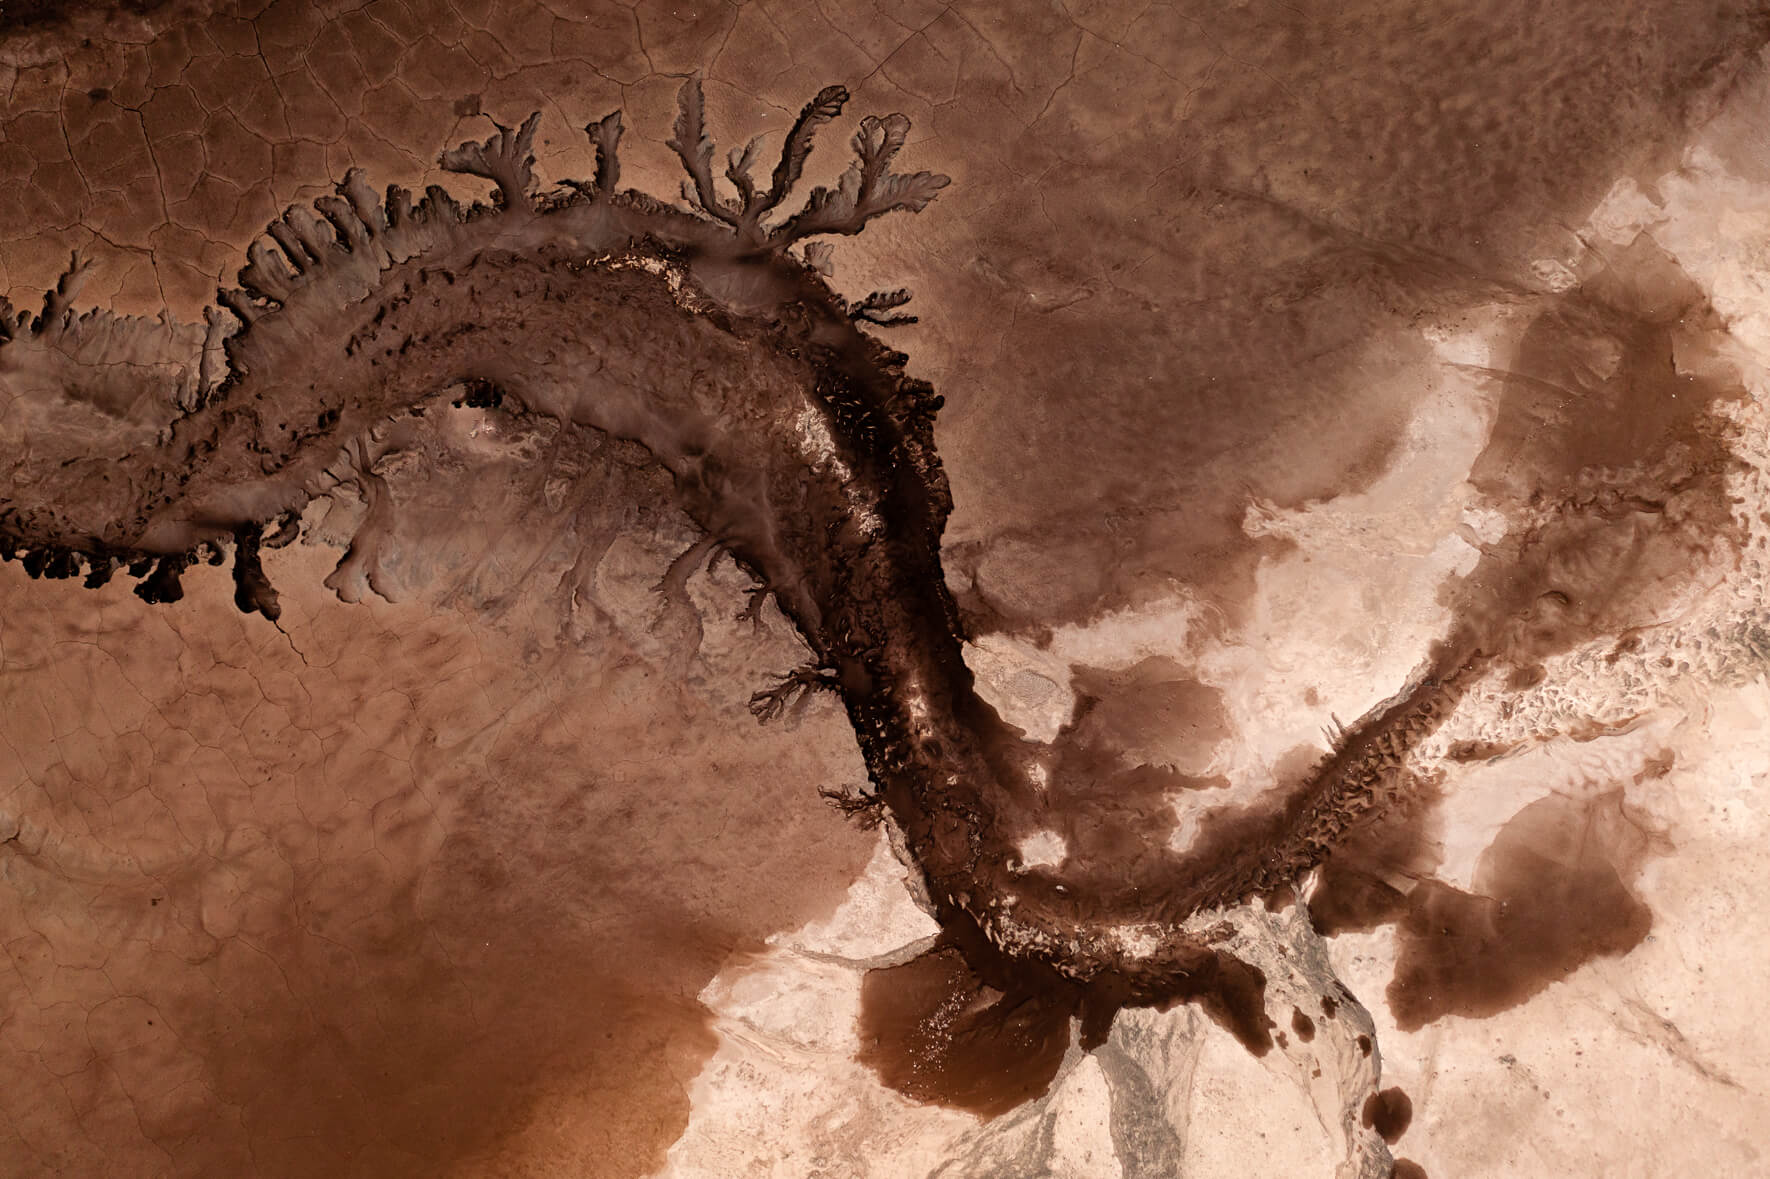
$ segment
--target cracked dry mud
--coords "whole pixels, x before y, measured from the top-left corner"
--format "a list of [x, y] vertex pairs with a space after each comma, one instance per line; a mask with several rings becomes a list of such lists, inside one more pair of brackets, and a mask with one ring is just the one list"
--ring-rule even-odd
[[1764, 1100], [1764, 600], [1770, 23], [1750, 5], [1483, 9], [932, 6], [170, 3], [119, 8], [8, 4], [0, 14], [0, 263], [18, 310], [4, 315], [0, 595], [0, 1174], [1142, 1175], [1290, 1174], [1759, 1173]]

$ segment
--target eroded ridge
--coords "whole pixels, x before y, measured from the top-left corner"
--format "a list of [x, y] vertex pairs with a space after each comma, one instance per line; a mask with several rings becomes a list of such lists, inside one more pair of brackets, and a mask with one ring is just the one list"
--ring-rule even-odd
[[898, 322], [906, 291], [879, 292], [850, 305], [824, 281], [829, 253], [810, 237], [859, 233], [875, 216], [924, 209], [948, 178], [890, 171], [910, 127], [903, 115], [864, 119], [852, 141], [856, 157], [835, 188], [816, 187], [799, 211], [774, 219], [800, 178], [817, 128], [839, 116], [848, 92], [829, 86], [799, 113], [766, 188], [754, 179], [758, 143], [730, 153], [723, 173], [737, 199], [720, 194], [697, 80], [683, 85], [672, 146], [689, 175], [683, 208], [619, 186], [619, 112], [586, 127], [597, 156], [596, 176], [537, 194], [531, 149], [538, 117], [442, 154], [443, 167], [493, 181], [492, 202], [464, 207], [443, 188], [375, 194], [356, 170], [310, 208], [294, 206], [270, 226], [202, 328], [72, 310], [82, 271], [78, 258], [35, 315], [4, 310], [7, 483], [0, 505], [0, 545], [37, 576], [100, 584], [125, 567], [148, 602], [176, 602], [186, 567], [232, 554], [238, 606], [276, 620], [279, 606], [258, 554], [294, 538], [303, 506], [336, 488], [350, 445], [387, 419], [451, 397], [496, 399], [510, 412], [549, 416], [639, 443], [671, 474], [678, 504], [775, 599], [811, 650], [807, 664], [753, 702], [759, 716], [776, 711], [794, 691], [839, 692], [870, 771], [870, 791], [846, 805], [891, 816], [954, 946], [1000, 990], [1054, 985], [1086, 1011], [1085, 1041], [1098, 1042], [1117, 1007], [1190, 997], [1231, 969], [1209, 935], [1182, 928], [1190, 915], [1284, 887], [1318, 862], [1343, 831], [1409, 785], [1403, 762], [1494, 658], [1493, 631], [1446, 641], [1414, 685], [1356, 725], [1280, 808], [1216, 827], [1209, 856], [1159, 858], [1134, 877], [1086, 884], [1021, 871], [1017, 839], [1040, 807], [1053, 750], [1026, 739], [979, 696], [962, 656], [960, 616], [943, 578], [939, 543], [952, 503], [932, 434], [940, 398], [859, 325]]

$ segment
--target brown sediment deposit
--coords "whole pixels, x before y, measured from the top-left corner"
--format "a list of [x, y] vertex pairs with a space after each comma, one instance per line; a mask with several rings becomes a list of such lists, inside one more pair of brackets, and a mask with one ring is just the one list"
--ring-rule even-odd
[[1387, 997], [1401, 1027], [1411, 1029], [1450, 1013], [1477, 1018], [1510, 1008], [1595, 957], [1621, 955], [1639, 944], [1652, 927], [1652, 915], [1627, 884], [1653, 842], [1622, 805], [1619, 793], [1583, 803], [1554, 796], [1532, 803], [1505, 825], [1479, 863], [1472, 891], [1466, 892], [1435, 881], [1424, 882], [1412, 893], [1398, 922], [1399, 954]]
[[1375, 1130], [1387, 1142], [1392, 1144], [1404, 1134], [1412, 1119], [1412, 1102], [1400, 1088], [1391, 1087], [1372, 1094], [1367, 1100], [1362, 1111], [1362, 1122], [1365, 1127]]
[[[576, 679], [543, 650], [497, 645], [500, 690], [537, 692], [542, 670], [590, 693], [635, 695], [692, 731], [730, 718], [694, 694], [702, 577], [722, 562], [750, 581], [749, 621], [778, 608], [805, 661], [749, 701], [764, 719], [839, 701], [863, 758], [867, 785], [833, 792], [851, 813], [890, 820], [946, 940], [919, 960], [874, 972], [863, 991], [868, 1060], [904, 1093], [990, 1115], [1045, 1090], [1079, 1017], [1085, 1046], [1101, 1042], [1119, 1006], [1196, 1001], [1258, 1055], [1274, 1042], [1262, 972], [1181, 925], [1194, 913], [1287, 892], [1320, 867], [1311, 911], [1324, 933], [1396, 923], [1403, 953], [1390, 997], [1404, 1026], [1510, 1006], [1595, 955], [1626, 953], [1652, 923], [1629, 883], [1646, 845], [1622, 801], [1543, 800], [1505, 826], [1467, 893], [1436, 880], [1431, 803], [1445, 782], [1407, 761], [1476, 687], [1539, 685], [1556, 657], [1595, 641], [1622, 651], [1738, 540], [1725, 489], [1730, 440], [1712, 408], [1742, 391], [1714, 345], [1727, 326], [1647, 235], [1545, 294], [1514, 267], [1545, 221], [1574, 221], [1763, 39], [1763, 14], [1743, 6], [1641, 32], [1615, 5], [1517, 6], [1407, 25], [1373, 5], [1303, 16], [1179, 12], [988, 21], [937, 15], [911, 40], [817, 36], [774, 73], [795, 85], [825, 55], [918, 116], [863, 120], [850, 169], [812, 187], [811, 139], [850, 99], [835, 85], [798, 110], [779, 153], [716, 155], [696, 67], [746, 118], [766, 113], [740, 63], [765, 53], [725, 15], [435, 13], [395, 2], [338, 15], [285, 2], [130, 40], [162, 6], [130, 5], [117, 45], [11, 73], [0, 217], [10, 227], [104, 226], [150, 262], [122, 277], [78, 259], [35, 311], [6, 311], [0, 546], [34, 582], [134, 580], [141, 601], [194, 615], [212, 564], [232, 562], [232, 597], [280, 658], [309, 666], [290, 618], [319, 618], [315, 595], [273, 581], [279, 560], [368, 611], [430, 579], [486, 615], [529, 608], [488, 567], [548, 568], [574, 640], [614, 634], [600, 581], [647, 531], [682, 542], [656, 579], [651, 635]], [[344, 1157], [382, 1132], [389, 1168], [479, 1159], [510, 1124], [549, 1134], [541, 1089], [636, 1094], [599, 1129], [649, 1166], [686, 1113], [680, 1082], [711, 1049], [698, 991], [729, 958], [826, 909], [859, 865], [857, 833], [814, 813], [779, 822], [789, 774], [741, 804], [625, 766], [650, 734], [636, 713], [604, 731], [508, 720], [502, 711], [456, 724], [513, 734], [494, 748], [337, 768], [338, 732], [245, 782], [395, 780], [408, 771], [538, 781], [549, 811], [506, 815], [488, 784], [457, 784], [462, 830], [438, 842], [434, 872], [320, 881], [252, 790], [203, 799], [239, 831], [237, 895], [288, 898], [298, 916], [215, 950], [229, 904], [191, 889], [148, 899], [156, 934], [182, 921], [197, 974], [231, 1003], [184, 1019], [208, 1069], [177, 1083], [225, 1094], [260, 1060], [307, 1084], [303, 1102], [241, 1101], [235, 1144], [327, 1140]], [[1505, 528], [1443, 592], [1451, 622], [1408, 681], [1254, 801], [1222, 802], [1235, 731], [1222, 691], [1176, 657], [1070, 669], [1077, 705], [1052, 742], [1031, 741], [979, 695], [962, 644], [985, 628], [1038, 638], [1186, 585], [1219, 638], [1248, 621], [1257, 570], [1290, 542], [1247, 534], [1250, 502], [1287, 510], [1369, 491], [1403, 446], [1420, 383], [1377, 379], [1437, 365], [1415, 323], [1489, 300], [1526, 324], [1477, 378], [1494, 392], [1494, 423], [1469, 482]], [[556, 95], [591, 78], [652, 114], [677, 101], [672, 138], [626, 145], [682, 164], [689, 191], [676, 205], [621, 184], [621, 117], [583, 110], [594, 176], [540, 185]], [[973, 218], [920, 290], [840, 291], [828, 244], [939, 198]], [[486, 112], [543, 107], [510, 79], [516, 54], [585, 55], [540, 88], [548, 114], [461, 144], [438, 161], [481, 193], [368, 187]], [[386, 667], [412, 698], [453, 667], [400, 663], [402, 617], [370, 640], [331, 643], [339, 667]], [[218, 302], [194, 322], [84, 310], [83, 278], [118, 310], [198, 299], [268, 217]], [[98, 962], [41, 950], [29, 934], [16, 952], [27, 981], [99, 996]], [[905, 305], [940, 310], [913, 340], [947, 349], [940, 396], [878, 332], [913, 323]], [[35, 37], [111, 19], [97, 9], [7, 3], [7, 24]], [[216, 651], [203, 706], [240, 720], [255, 676]], [[426, 829], [411, 793], [359, 805], [372, 843]], [[961, 94], [946, 65], [1031, 55], [1074, 46]], [[71, 777], [37, 800], [87, 833], [103, 829]], [[357, 1107], [376, 1093], [417, 1094], [411, 1118], [378, 1132]], [[176, 716], [205, 735], [143, 758], [216, 760], [212, 715]], [[485, 1006], [521, 1009], [515, 1038], [456, 1036]], [[1148, 112], [1115, 96], [1093, 53], [1162, 97]], [[712, 764], [724, 747], [702, 736], [665, 740], [667, 765]], [[298, 536], [345, 549], [330, 571], [292, 555]], [[1089, 371], [1107, 355], [1139, 384], [1096, 392]], [[508, 913], [490, 900], [528, 872], [538, 890]], [[185, 1140], [176, 1116], [142, 1114], [154, 1142]], [[488, 960], [533, 962], [543, 999]], [[1483, 762], [1509, 747], [1472, 739], [1450, 761]], [[11, 282], [49, 247], [32, 242], [8, 255]], [[1382, 111], [1404, 107], [1419, 125], [1373, 135]], [[971, 173], [893, 172], [900, 155]], [[1518, 111], [1520, 93], [1545, 94], [1555, 118]], [[594, 763], [570, 784], [542, 756]], [[631, 1075], [566, 1060], [647, 1060]], [[169, 641], [140, 648], [191, 676]], [[767, 729], [749, 767], [791, 743]], [[1289, 1032], [1309, 1043], [1315, 1019], [1294, 1007]], [[344, 917], [301, 908], [354, 893]], [[1177, 797], [1199, 817], [1181, 847]], [[78, 1110], [121, 1106], [95, 1088]], [[1063, 853], [1026, 863], [1035, 837]]]
[[[9, 315], [8, 357], [27, 405], [13, 487], [0, 527], [33, 576], [103, 578], [121, 564], [149, 603], [176, 603], [192, 563], [234, 547], [238, 605], [274, 621], [280, 610], [257, 556], [266, 529], [281, 534], [312, 499], [349, 478], [368, 507], [328, 585], [349, 600], [378, 589], [388, 498], [364, 437], [382, 441], [437, 404], [475, 399], [640, 445], [670, 474], [676, 504], [708, 535], [682, 568], [722, 551], [755, 578], [804, 638], [812, 659], [751, 702], [765, 719], [808, 691], [835, 691], [846, 706], [871, 777], [871, 799], [901, 828], [939, 918], [1005, 963], [1029, 963], [1086, 992], [1090, 1043], [1119, 1003], [1164, 1003], [1224, 974], [1220, 954], [1170, 923], [1178, 916], [1276, 889], [1314, 863], [1347, 823], [1395, 793], [1394, 764], [1407, 739], [1431, 731], [1452, 697], [1435, 678], [1372, 714], [1275, 811], [1214, 811], [1187, 857], [1152, 847], [1147, 824], [1174, 775], [1144, 763], [1110, 775], [1087, 759], [1135, 739], [1136, 714], [1085, 700], [1067, 739], [1049, 748], [1027, 741], [975, 693], [938, 548], [951, 499], [930, 431], [940, 399], [859, 326], [891, 319], [902, 293], [845, 301], [786, 248], [811, 236], [854, 233], [880, 214], [923, 208], [947, 179], [888, 170], [909, 132], [902, 116], [863, 120], [846, 178], [776, 224], [768, 219], [796, 182], [817, 128], [840, 114], [847, 92], [829, 86], [802, 110], [767, 189], [748, 182], [735, 205], [713, 194], [700, 82], [683, 85], [672, 146], [692, 179], [699, 213], [687, 215], [618, 185], [620, 115], [589, 124], [598, 174], [557, 197], [531, 195], [535, 118], [443, 154], [444, 167], [492, 181], [495, 200], [466, 209], [435, 185], [417, 202], [397, 187], [378, 197], [356, 171], [311, 207], [292, 206], [248, 252], [248, 263], [202, 331], [73, 310], [85, 266], [78, 258], [36, 314]], [[1077, 845], [1078, 887], [1016, 868], [1013, 836], [1042, 813], [1061, 814]], [[1208, 717], [1209, 690], [1168, 673], [1141, 697]], [[1132, 955], [1110, 939], [1109, 922], [1159, 919], [1154, 949]], [[50, 428], [55, 413], [95, 414], [123, 456], [97, 455], [89, 431]], [[1225, 1005], [1252, 1045], [1265, 1043], [1236, 1000]], [[1442, 681], [1457, 685], [1483, 666], [1472, 653]], [[1039, 799], [1031, 778], [1043, 771], [1064, 785]], [[703, 377], [685, 388], [675, 375], [684, 358]]]
[[985, 985], [955, 946], [939, 946], [902, 965], [871, 970], [862, 985], [861, 1059], [875, 1069], [885, 1083], [913, 1098], [989, 1116], [999, 1115], [1046, 1091], [1071, 1041], [1071, 1006], [1059, 992], [1031, 990], [1009, 995]]
[[[1445, 590], [1457, 613], [1461, 647], [1509, 668], [1504, 686], [1517, 693], [1541, 681], [1544, 660], [1607, 637], [1625, 645], [1637, 628], [1674, 615], [1692, 569], [1724, 565], [1744, 542], [1726, 481], [1734, 462], [1714, 404], [1742, 395], [1736, 372], [1712, 359], [1721, 328], [1707, 302], [1663, 252], [1644, 236], [1595, 265], [1589, 276], [1528, 321], [1506, 366], [1488, 373], [1503, 388], [1494, 425], [1469, 479], [1489, 503], [1523, 525], [1486, 549], [1472, 571]], [[1387, 998], [1404, 1030], [1451, 1013], [1480, 1017], [1508, 1009], [1595, 957], [1625, 954], [1647, 935], [1652, 916], [1628, 884], [1658, 840], [1629, 814], [1618, 793], [1582, 800], [1554, 796], [1535, 802], [1507, 822], [1483, 856], [1471, 892], [1434, 879], [1440, 853], [1433, 831], [1435, 786], [1361, 823], [1326, 857], [1310, 909], [1323, 933], [1396, 924], [1400, 954]], [[1452, 762], [1481, 761], [1510, 751], [1502, 744], [1464, 741], [1449, 747]]]
[[1293, 1007], [1291, 1022], [1293, 1031], [1301, 1042], [1307, 1043], [1313, 1040], [1315, 1033], [1314, 1021], [1299, 1008]]
[[[975, 693], [938, 547], [951, 502], [931, 431], [940, 398], [860, 326], [890, 320], [908, 296], [888, 293], [849, 303], [786, 248], [816, 235], [857, 233], [874, 216], [926, 206], [947, 179], [888, 171], [909, 130], [902, 116], [863, 120], [848, 177], [775, 224], [768, 220], [797, 180], [817, 128], [840, 114], [847, 92], [830, 86], [802, 109], [769, 187], [743, 186], [738, 204], [714, 195], [700, 82], [683, 86], [672, 146], [691, 177], [698, 208], [689, 215], [619, 186], [619, 114], [589, 124], [598, 176], [558, 196], [533, 196], [532, 146], [539, 118], [443, 154], [444, 167], [493, 181], [494, 203], [463, 208], [442, 188], [376, 195], [354, 171], [327, 197], [288, 210], [258, 243], [205, 331], [73, 311], [84, 267], [78, 258], [37, 314], [9, 315], [8, 357], [33, 414], [92, 413], [125, 453], [97, 455], [87, 426], [57, 433], [32, 416], [1, 528], [34, 577], [103, 579], [126, 565], [146, 602], [176, 603], [192, 563], [233, 547], [238, 605], [275, 621], [279, 607], [257, 557], [261, 541], [343, 477], [355, 479], [370, 507], [328, 585], [350, 598], [375, 587], [386, 497], [373, 467], [338, 468], [379, 422], [422, 416], [442, 393], [634, 442], [669, 472], [676, 503], [708, 536], [681, 568], [723, 551], [758, 581], [810, 647], [810, 661], [751, 702], [765, 719], [809, 691], [838, 693], [858, 736], [872, 788], [853, 805], [882, 807], [903, 833], [940, 921], [989, 951], [980, 972], [1027, 964], [1076, 988], [1091, 1043], [1117, 1005], [1234, 993], [1224, 1017], [1258, 1051], [1268, 1040], [1244, 993], [1220, 955], [1174, 923], [1189, 914], [1281, 889], [1339, 845], [1355, 852], [1362, 828], [1419, 801], [1405, 756], [1494, 667], [1528, 670], [1543, 658], [1637, 622], [1733, 524], [1718, 490], [1728, 453], [1704, 412], [1729, 386], [1668, 374], [1676, 340], [1706, 327], [1676, 268], [1648, 244], [1611, 262], [1526, 330], [1474, 485], [1521, 522], [1449, 591], [1458, 619], [1416, 682], [1341, 734], [1332, 752], [1263, 807], [1209, 811], [1190, 847], [1165, 848], [1173, 790], [1205, 786], [1162, 762], [1204, 761], [1224, 730], [1209, 689], [1158, 663], [1112, 678], [1083, 675], [1074, 720], [1051, 747], [1027, 741]], [[1068, 838], [1070, 857], [1058, 872], [1016, 867], [1015, 839], [1043, 824]], [[1177, 710], [1193, 720], [1197, 750], [1149, 748]], [[1570, 338], [1619, 358], [1566, 370]], [[1126, 923], [1154, 931], [1155, 944], [1132, 951], [1112, 937]], [[1569, 387], [1590, 403], [1590, 412], [1565, 412]], [[703, 375], [695, 386], [678, 383], [681, 363]], [[1682, 395], [1665, 410], [1668, 380]]]

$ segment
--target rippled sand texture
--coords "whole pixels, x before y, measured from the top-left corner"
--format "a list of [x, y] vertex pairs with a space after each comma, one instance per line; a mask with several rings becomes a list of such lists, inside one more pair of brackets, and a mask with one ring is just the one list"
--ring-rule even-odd
[[[213, 303], [270, 219], [361, 167], [370, 181], [488, 201], [495, 186], [441, 170], [438, 153], [536, 113], [536, 190], [597, 172], [588, 125], [622, 109], [621, 184], [671, 198], [683, 176], [669, 139], [684, 76], [701, 73], [718, 154], [763, 130], [762, 175], [803, 102], [834, 81], [854, 97], [807, 164], [808, 183], [834, 184], [859, 114], [908, 114], [907, 164], [952, 176], [936, 202], [812, 255], [847, 299], [909, 287], [917, 322], [876, 329], [946, 399], [933, 433], [955, 502], [941, 554], [982, 696], [1024, 736], [1025, 779], [991, 887], [1057, 911], [1074, 895], [1101, 943], [1135, 963], [1184, 932], [1197, 987], [1111, 1017], [1123, 993], [991, 972], [913, 870], [917, 834], [845, 820], [820, 789], [867, 815], [867, 768], [839, 699], [814, 692], [762, 727], [745, 703], [806, 657], [799, 631], [711, 546], [643, 448], [459, 389], [421, 417], [353, 435], [291, 544], [263, 551], [277, 616], [239, 614], [226, 570], [191, 567], [175, 603], [0, 565], [0, 1174], [1060, 1176], [1293, 1175], [1758, 1174], [1770, 1107], [1765, 1032], [1765, 605], [1770, 324], [1770, 23], [1754, 5], [1223, 6], [425, 4], [69, 7], [6, 0], [0, 23], [0, 292], [34, 312], [77, 248], [92, 262], [74, 305], [192, 325], [137, 325], [202, 356]], [[55, 436], [94, 472], [67, 510], [96, 510], [113, 439], [150, 436], [205, 378], [141, 364], [80, 394], [90, 419]], [[9, 446], [60, 396], [17, 344], [0, 356]], [[54, 480], [47, 441], [6, 468]]]

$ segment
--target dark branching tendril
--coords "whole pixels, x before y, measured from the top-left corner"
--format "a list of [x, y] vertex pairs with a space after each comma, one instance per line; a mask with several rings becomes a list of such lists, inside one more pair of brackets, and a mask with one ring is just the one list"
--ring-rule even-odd
[[706, 129], [704, 100], [699, 76], [690, 76], [678, 92], [679, 114], [668, 146], [677, 154], [688, 174], [683, 196], [704, 214], [731, 227], [747, 243], [779, 249], [811, 235], [858, 234], [871, 219], [893, 211], [921, 211], [950, 180], [947, 175], [925, 172], [893, 174], [888, 165], [906, 141], [910, 123], [902, 114], [864, 118], [852, 142], [856, 157], [834, 188], [814, 187], [803, 209], [776, 225], [766, 225], [762, 220], [782, 202], [800, 178], [817, 129], [840, 114], [850, 95], [844, 86], [828, 86], [803, 108], [790, 130], [767, 191], [758, 188], [752, 175], [761, 137], [729, 153], [725, 175], [739, 195], [735, 202], [718, 195], [712, 170], [715, 146]]

